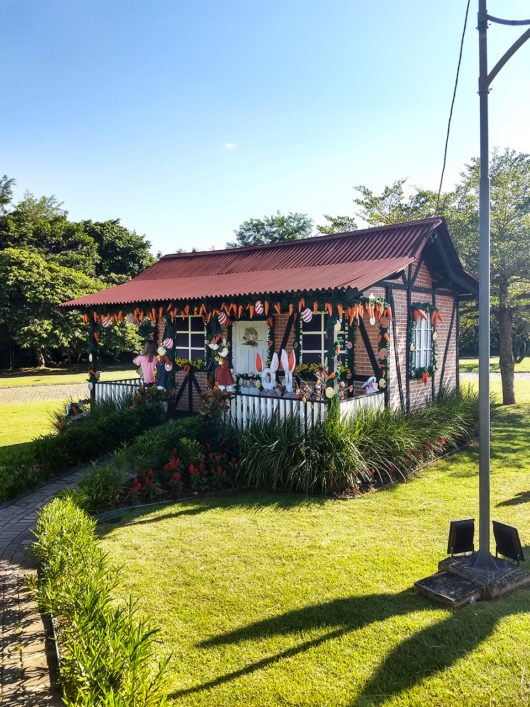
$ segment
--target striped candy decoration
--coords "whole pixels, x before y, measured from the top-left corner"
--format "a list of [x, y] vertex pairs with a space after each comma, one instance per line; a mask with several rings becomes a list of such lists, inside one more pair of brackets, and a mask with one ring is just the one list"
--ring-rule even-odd
[[166, 338], [165, 340], [164, 338], [163, 344], [164, 348], [168, 349], [172, 349], [174, 344], [173, 339], [171, 338]]
[[102, 318], [101, 322], [103, 327], [109, 327], [111, 324], [111, 319], [110, 315], [106, 315]]
[[255, 306], [255, 310], [256, 314], [261, 315], [264, 313], [264, 308], [263, 303], [259, 300], [257, 300]]
[[307, 323], [311, 321], [312, 319], [313, 314], [310, 308], [306, 308], [302, 311], [301, 316], [303, 321]]
[[220, 312], [218, 316], [218, 320], [220, 325], [223, 326], [227, 321], [227, 316], [225, 312]]

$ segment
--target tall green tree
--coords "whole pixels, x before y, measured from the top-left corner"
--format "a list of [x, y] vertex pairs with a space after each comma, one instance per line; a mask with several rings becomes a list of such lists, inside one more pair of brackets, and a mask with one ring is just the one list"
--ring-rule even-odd
[[262, 219], [251, 219], [246, 221], [235, 231], [236, 241], [227, 243], [227, 248], [243, 247], [275, 243], [306, 238], [312, 236], [313, 222], [308, 215], [300, 213], [290, 213], [286, 216], [277, 211], [274, 215], [266, 216]]
[[[491, 291], [492, 333], [498, 339], [504, 404], [514, 404], [514, 361], [517, 356], [524, 355], [528, 339], [530, 301], [530, 155], [509, 149], [493, 152], [490, 164], [491, 199]], [[405, 179], [398, 180], [378, 194], [363, 185], [356, 187], [360, 195], [353, 200], [357, 208], [355, 215], [372, 226], [391, 224], [438, 215], [445, 217], [459, 255], [466, 269], [478, 278], [479, 216], [479, 192], [480, 160], [474, 157], [460, 175], [461, 179], [453, 191], [443, 193], [439, 200], [435, 192], [415, 187], [407, 196], [404, 189]], [[467, 312], [467, 329], [476, 328], [477, 308]]]
[[317, 231], [321, 234], [334, 234], [355, 231], [358, 227], [354, 218], [350, 216], [336, 216], [334, 217], [324, 213], [324, 218], [328, 221], [324, 224], [317, 226]]

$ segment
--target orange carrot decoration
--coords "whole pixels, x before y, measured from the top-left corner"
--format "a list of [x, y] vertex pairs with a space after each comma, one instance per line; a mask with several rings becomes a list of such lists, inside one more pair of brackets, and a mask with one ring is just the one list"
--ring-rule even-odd
[[314, 301], [313, 306], [313, 313], [316, 314], [318, 310], [318, 302], [316, 301]]
[[386, 314], [390, 322], [392, 322], [392, 316], [391, 307], [388, 307], [386, 310]]
[[424, 310], [420, 309], [418, 309], [419, 317], [420, 315], [422, 319], [427, 320], [427, 316]]
[[184, 309], [186, 316], [189, 316], [190, 308], [191, 307], [187, 304]]
[[94, 339], [95, 339], [98, 344], [99, 342], [99, 334], [96, 332], [94, 332]]
[[292, 303], [290, 304], [289, 305], [289, 314], [292, 315], [294, 310], [294, 307]]
[[97, 323], [98, 316], [96, 312], [97, 311], [93, 311], [93, 315], [94, 323]]
[[238, 319], [240, 319], [243, 311], [243, 305], [239, 305], [238, 312]]
[[266, 299], [264, 302], [264, 308], [265, 316], [268, 317], [269, 309], [269, 303]]
[[301, 312], [301, 311], [305, 306], [305, 302], [304, 298], [300, 298], [298, 305], [298, 311]]
[[206, 310], [206, 306], [203, 302], [200, 307], [199, 314], [203, 315], [206, 314], [207, 308]]
[[249, 307], [250, 317], [252, 319], [254, 315], [254, 311], [255, 309], [254, 305], [250, 305]]
[[275, 304], [274, 302], [274, 309], [275, 309], [277, 314], [280, 314], [281, 312], [281, 306], [280, 302], [276, 302]]
[[159, 307], [158, 318], [160, 319], [162, 318], [163, 312], [164, 311], [163, 306], [161, 306]]
[[115, 323], [117, 324], [118, 322], [118, 316], [116, 313], [112, 315], [113, 318]]
[[425, 370], [423, 370], [421, 375], [424, 385], [427, 385], [427, 383], [429, 375], [427, 371]]
[[343, 315], [343, 305], [341, 304], [336, 304], [339, 317], [340, 318], [342, 319]]
[[269, 317], [267, 317], [267, 323], [269, 327], [272, 327], [273, 325], [273, 317], [271, 316]]
[[83, 314], [83, 320], [86, 325], [88, 322], [88, 316], [85, 312], [85, 314]]

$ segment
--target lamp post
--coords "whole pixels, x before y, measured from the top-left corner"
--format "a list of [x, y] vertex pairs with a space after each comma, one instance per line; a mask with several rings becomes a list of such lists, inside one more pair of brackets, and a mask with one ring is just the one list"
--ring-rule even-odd
[[479, 222], [479, 550], [475, 565], [479, 568], [488, 568], [492, 563], [493, 559], [490, 553], [490, 386], [489, 382], [490, 346], [490, 191], [489, 168], [488, 98], [489, 87], [500, 70], [526, 40], [530, 38], [530, 29], [526, 30], [501, 58], [489, 74], [487, 67], [487, 36], [488, 22], [509, 25], [530, 25], [530, 20], [505, 20], [493, 17], [487, 14], [486, 0], [479, 0], [478, 22], [479, 42], [479, 86], [480, 108], [480, 177], [479, 200], [480, 217]]

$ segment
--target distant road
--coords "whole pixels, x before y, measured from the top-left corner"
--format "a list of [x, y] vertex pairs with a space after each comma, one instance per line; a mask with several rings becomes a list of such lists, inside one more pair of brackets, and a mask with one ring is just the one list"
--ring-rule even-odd
[[[478, 380], [478, 372], [460, 372], [460, 380]], [[515, 379], [524, 380], [530, 380], [530, 372], [514, 372]], [[497, 372], [491, 372], [489, 377], [493, 380], [501, 380], [501, 374]]]
[[0, 404], [58, 400], [72, 399], [77, 400], [87, 398], [89, 395], [87, 381], [79, 383], [51, 384], [44, 384], [24, 386], [8, 387], [0, 387]]

